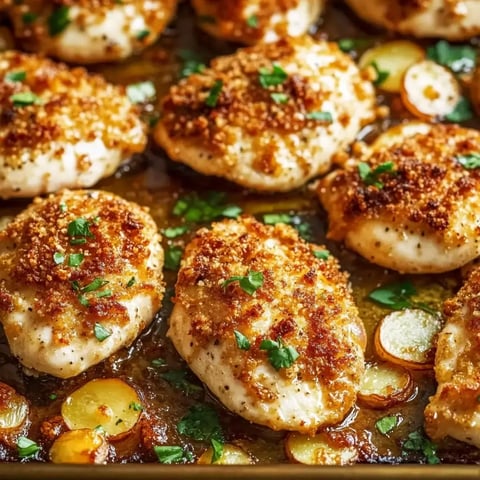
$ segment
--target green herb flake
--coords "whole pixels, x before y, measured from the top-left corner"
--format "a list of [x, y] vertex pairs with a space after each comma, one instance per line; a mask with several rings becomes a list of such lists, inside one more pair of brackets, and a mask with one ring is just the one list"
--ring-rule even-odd
[[99, 298], [111, 297], [113, 293], [110, 289], [107, 289], [100, 291], [96, 293], [96, 297]]
[[275, 86], [283, 84], [287, 80], [288, 76], [286, 72], [284, 71], [282, 67], [277, 64], [273, 64], [272, 70], [270, 71], [266, 68], [260, 68], [259, 73], [259, 81], [262, 87], [266, 89], [271, 86]]
[[267, 338], [260, 343], [260, 350], [267, 351], [269, 360], [272, 366], [277, 370], [284, 368], [289, 368], [299, 358], [299, 354], [295, 348], [291, 346], [286, 346], [280, 337], [276, 341]]
[[370, 65], [372, 66], [376, 73], [376, 78], [373, 82], [375, 86], [380, 86], [386, 81], [390, 74], [388, 71], [381, 70], [378, 65], [377, 62], [372, 62]]
[[257, 29], [259, 25], [259, 20], [257, 15], [253, 14], [246, 19], [246, 23], [248, 27], [252, 28]]
[[52, 401], [56, 400], [58, 397], [58, 395], [54, 393], [51, 393], [48, 398]]
[[152, 366], [157, 368], [162, 367], [167, 365], [167, 363], [165, 359], [161, 358], [156, 358], [151, 361], [151, 364]]
[[376, 421], [375, 425], [378, 431], [383, 435], [388, 435], [388, 433], [392, 432], [398, 425], [399, 424], [399, 420], [397, 416], [393, 415], [391, 416], [387, 416], [383, 417]]
[[202, 73], [206, 69], [206, 65], [197, 53], [189, 50], [184, 49], [179, 51], [178, 56], [182, 62], [179, 74], [181, 79], [189, 76], [195, 73]]
[[189, 231], [189, 227], [186, 225], [182, 225], [180, 226], [174, 227], [170, 227], [163, 230], [162, 233], [166, 238], [172, 239], [181, 236]]
[[26, 72], [24, 71], [16, 71], [12, 72], [8, 72], [5, 76], [5, 80], [12, 82], [21, 82], [25, 80], [26, 78]]
[[421, 430], [417, 430], [409, 434], [406, 441], [402, 445], [402, 454], [406, 455], [410, 452], [417, 452], [423, 454], [428, 464], [439, 464], [440, 460], [437, 454], [437, 446], [430, 440], [425, 436]]
[[272, 92], [270, 95], [270, 96], [274, 102], [274, 103], [279, 104], [286, 104], [289, 100], [289, 95], [279, 92]]
[[67, 205], [64, 203], [63, 203], [59, 204], [60, 213], [61, 212], [63, 213], [67, 211]]
[[61, 252], [55, 252], [53, 255], [53, 259], [55, 264], [58, 265], [62, 264], [64, 262], [65, 258], [65, 254]]
[[473, 154], [459, 155], [455, 157], [458, 162], [459, 163], [466, 169], [475, 169], [480, 168], [480, 153], [471, 153]]
[[20, 107], [32, 105], [41, 103], [41, 98], [36, 95], [33, 92], [28, 91], [16, 93], [10, 96], [10, 100], [12, 101], [14, 107]]
[[34, 457], [40, 449], [40, 446], [35, 442], [24, 436], [20, 436], [17, 441], [17, 450], [19, 458], [25, 459]]
[[455, 123], [463, 122], [469, 120], [473, 118], [473, 114], [471, 105], [468, 99], [462, 96], [456, 106], [454, 110], [449, 114], [444, 117], [444, 119], [450, 122]]
[[49, 31], [50, 36], [54, 36], [58, 35], [64, 31], [68, 26], [71, 22], [69, 15], [70, 11], [70, 7], [63, 5], [53, 11], [47, 20]]
[[238, 281], [240, 286], [244, 292], [252, 296], [263, 284], [264, 278], [262, 273], [254, 271], [249, 271], [246, 276], [233, 276], [226, 280], [221, 284], [221, 288], [225, 290], [227, 286], [233, 283]]
[[162, 378], [175, 388], [176, 388], [184, 392], [187, 396], [199, 392], [203, 390], [199, 385], [194, 384], [187, 379], [187, 370], [183, 369], [177, 370], [171, 370], [160, 374], [161, 378]]
[[31, 23], [35, 22], [38, 17], [39, 16], [35, 13], [31, 12], [25, 12], [22, 16], [22, 22], [27, 25], [31, 24]]
[[267, 213], [269, 214], [264, 214], [262, 218], [264, 223], [268, 225], [275, 225], [279, 223], [291, 224], [293, 216], [289, 214], [283, 213]]
[[305, 118], [309, 120], [314, 120], [319, 122], [332, 123], [333, 121], [333, 117], [331, 113], [332, 112], [324, 111], [314, 111], [312, 112], [308, 112], [305, 114]]
[[180, 446], [163, 446], [154, 446], [153, 448], [159, 462], [163, 464], [173, 464], [191, 462], [193, 461], [193, 456], [191, 452], [186, 450]]
[[385, 162], [379, 165], [372, 170], [370, 166], [364, 162], [360, 162], [358, 165], [358, 172], [361, 179], [366, 185], [372, 185], [379, 189], [383, 189], [384, 185], [380, 180], [381, 175], [386, 174], [395, 174], [395, 171], [393, 162]]
[[132, 276], [127, 283], [126, 286], [128, 288], [132, 287], [136, 282], [136, 280], [135, 276]]
[[191, 407], [186, 415], [181, 419], [177, 425], [178, 434], [184, 435], [198, 441], [210, 441], [212, 438], [222, 443], [223, 439], [223, 432], [218, 415], [214, 408], [206, 404], [196, 404]]
[[323, 260], [327, 260], [330, 256], [330, 252], [327, 250], [315, 250], [311, 253], [318, 259]]
[[214, 438], [213, 437], [210, 441], [212, 450], [212, 454], [211, 461], [212, 464], [217, 462], [222, 457], [224, 449], [224, 444]]
[[70, 254], [68, 258], [68, 266], [72, 267], [76, 267], [80, 266], [84, 259], [84, 254], [80, 253], [73, 253], [75, 254]]
[[102, 342], [112, 335], [112, 332], [108, 330], [99, 323], [95, 323], [94, 328], [94, 334], [97, 339], [101, 342]]
[[135, 35], [138, 40], [141, 41], [148, 37], [150, 34], [150, 30], [146, 29], [142, 29], [144, 30], [141, 30]]
[[143, 104], [153, 100], [156, 95], [156, 89], [154, 83], [150, 81], [144, 81], [132, 84], [131, 84], [126, 87], [126, 92], [127, 96], [132, 103], [137, 104]]
[[90, 305], [89, 301], [88, 301], [87, 297], [81, 294], [77, 296], [80, 304], [85, 307], [89, 307]]
[[128, 408], [134, 411], [139, 412], [144, 410], [142, 409], [144, 409], [142, 405], [136, 402], [134, 402], [132, 401], [129, 405], [129, 407]]
[[168, 246], [165, 251], [164, 268], [168, 270], [175, 271], [179, 269], [183, 253], [183, 249], [178, 246]]
[[85, 287], [81, 288], [81, 292], [84, 293], [92, 292], [98, 290], [110, 282], [97, 277], [93, 280], [93, 281], [86, 285]]
[[245, 335], [244, 335], [240, 332], [236, 330], [234, 330], [234, 334], [236, 342], [237, 345], [239, 349], [244, 350], [249, 350], [251, 346], [250, 342]]
[[71, 237], [94, 237], [93, 233], [90, 231], [90, 227], [91, 223], [86, 219], [81, 217], [74, 220], [68, 224], [67, 229], [67, 235]]
[[476, 61], [477, 51], [472, 45], [454, 45], [444, 40], [442, 40], [427, 48], [427, 58], [435, 62], [447, 67], [456, 73], [468, 72], [474, 68]]
[[221, 80], [216, 80], [211, 88], [205, 101], [205, 104], [209, 107], [213, 108], [216, 107], [223, 87], [223, 81]]

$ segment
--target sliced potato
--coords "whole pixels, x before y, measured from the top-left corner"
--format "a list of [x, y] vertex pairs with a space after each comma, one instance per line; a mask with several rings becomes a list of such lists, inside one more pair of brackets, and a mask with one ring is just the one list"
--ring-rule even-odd
[[381, 150], [397, 144], [401, 144], [404, 142], [405, 138], [413, 136], [417, 134], [426, 134], [432, 129], [432, 124], [419, 121], [409, 121], [408, 123], [400, 124], [390, 128], [376, 138], [370, 148], [376, 151]]
[[383, 90], [394, 93], [400, 93], [402, 85], [402, 79], [405, 72], [409, 67], [425, 58], [425, 52], [419, 45], [407, 40], [398, 40], [387, 42], [367, 50], [362, 56], [359, 61], [359, 67], [365, 68], [371, 65], [376, 65], [378, 71], [385, 72], [389, 76], [378, 86]]
[[65, 432], [56, 439], [49, 452], [50, 460], [54, 463], [96, 464], [102, 464], [106, 463], [108, 452], [108, 444], [103, 434], [98, 431], [89, 429], [81, 429]]
[[409, 372], [403, 367], [385, 362], [379, 363], [370, 363], [366, 365], [365, 372], [361, 382], [358, 397], [359, 402], [371, 408], [387, 408], [404, 401], [408, 399], [413, 392], [414, 386], [413, 380]]
[[287, 455], [291, 460], [300, 463], [310, 465], [346, 465], [355, 463], [359, 454], [354, 436], [348, 432], [323, 432], [311, 437], [298, 433], [290, 433], [285, 440], [285, 447]]
[[16, 392], [15, 389], [4, 383], [0, 382], [0, 431], [18, 429], [27, 421], [29, 412], [29, 406], [27, 400], [21, 395]]
[[449, 69], [429, 60], [425, 60], [412, 65], [405, 73], [401, 93], [403, 103], [410, 112], [417, 117], [424, 120], [432, 120], [438, 118], [443, 118], [453, 112], [461, 98], [461, 88], [455, 76]]
[[419, 309], [406, 309], [388, 314], [379, 324], [375, 332], [375, 345], [377, 353], [382, 359], [413, 369], [428, 369], [433, 367], [434, 351], [435, 340], [442, 327], [442, 320], [440, 315], [431, 314]]
[[142, 408], [137, 392], [125, 382], [119, 379], [96, 379], [87, 383], [68, 396], [62, 404], [61, 411], [64, 421], [71, 430], [88, 428], [93, 429], [101, 427], [109, 437], [118, 437], [130, 431], [137, 423], [142, 412]]
[[[218, 465], [245, 465], [254, 463], [252, 458], [246, 451], [239, 447], [233, 444], [224, 444], [222, 454], [218, 460], [213, 464]], [[210, 447], [197, 459], [197, 464], [211, 464], [212, 462], [213, 449]]]

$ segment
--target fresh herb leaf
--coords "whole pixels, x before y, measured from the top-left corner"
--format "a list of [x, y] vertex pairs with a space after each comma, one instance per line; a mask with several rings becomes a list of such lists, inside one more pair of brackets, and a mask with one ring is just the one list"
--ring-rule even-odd
[[275, 225], [279, 223], [284, 223], [290, 225], [297, 230], [299, 234], [304, 240], [309, 241], [312, 239], [312, 235], [311, 226], [307, 222], [303, 221], [301, 217], [294, 215], [283, 213], [267, 213], [269, 214], [264, 214], [262, 218], [264, 223], [268, 225]]
[[95, 323], [94, 328], [94, 334], [97, 339], [101, 342], [105, 341], [110, 335], [111, 337], [112, 332], [108, 330], [99, 323]]
[[192, 406], [187, 413], [179, 422], [177, 426], [178, 433], [192, 438], [198, 441], [210, 441], [212, 438], [222, 443], [223, 439], [223, 434], [218, 415], [214, 408], [206, 404], [198, 404]]
[[342, 51], [347, 53], [355, 50], [362, 49], [368, 46], [372, 42], [368, 39], [360, 38], [344, 38], [337, 41], [339, 47]]
[[432, 441], [425, 437], [425, 436], [421, 430], [417, 430], [409, 434], [406, 441], [402, 444], [402, 454], [405, 455], [410, 451], [422, 453], [424, 456], [428, 464], [439, 464], [440, 460], [437, 454], [437, 446]]
[[57, 399], [58, 398], [57, 394], [53, 393], [51, 393], [48, 398], [53, 401]]
[[455, 123], [463, 122], [469, 120], [473, 117], [472, 107], [468, 99], [462, 96], [457, 104], [455, 108], [450, 114], [444, 116], [444, 118], [450, 122]]
[[90, 230], [90, 222], [84, 218], [80, 217], [70, 222], [67, 228], [67, 232], [68, 236], [75, 237], [92, 237], [94, 236]]
[[279, 92], [272, 92], [270, 95], [270, 96], [275, 103], [278, 104], [285, 104], [287, 103], [289, 99], [289, 95]]
[[27, 91], [23, 92], [16, 93], [10, 96], [10, 99], [15, 107], [29, 106], [29, 105], [41, 103], [41, 98], [36, 95], [32, 92]]
[[398, 425], [399, 420], [397, 416], [393, 415], [391, 416], [387, 416], [383, 417], [376, 421], [375, 425], [377, 429], [382, 435], [386, 435], [395, 429]]
[[254, 271], [249, 271], [246, 276], [234, 276], [229, 278], [222, 283], [221, 288], [225, 289], [230, 284], [238, 281], [240, 286], [247, 294], [252, 295], [258, 289], [263, 285], [264, 278], [262, 273]]
[[273, 64], [272, 70], [270, 71], [266, 68], [260, 68], [259, 73], [259, 82], [263, 88], [267, 88], [271, 86], [276, 86], [282, 84], [287, 80], [288, 76], [286, 72], [277, 64]]
[[327, 250], [315, 250], [314, 249], [313, 254], [316, 258], [323, 260], [327, 260], [329, 258], [330, 254], [331, 253]]
[[38, 17], [38, 15], [32, 12], [25, 12], [22, 16], [22, 22], [25, 24], [30, 24], [34, 22]]
[[374, 85], [379, 86], [383, 84], [386, 81], [390, 74], [388, 71], [380, 70], [379, 66], [378, 65], [375, 61], [371, 63], [371, 65], [374, 69], [376, 73], [376, 79], [373, 81]]
[[180, 77], [183, 78], [190, 76], [191, 74], [203, 72], [206, 68], [206, 66], [202, 60], [195, 52], [188, 50], [181, 50], [178, 55], [183, 62], [180, 71]]
[[252, 14], [246, 19], [246, 23], [250, 28], [254, 28], [254, 29], [258, 28], [259, 24], [258, 16], [254, 14]]
[[234, 334], [237, 345], [239, 349], [244, 350], [249, 350], [251, 346], [250, 342], [245, 335], [244, 335], [240, 332], [236, 330], [234, 330]]
[[212, 450], [212, 455], [211, 462], [212, 464], [216, 462], [222, 457], [223, 453], [224, 447], [223, 443], [218, 441], [214, 438], [210, 439]]
[[126, 286], [128, 288], [132, 287], [136, 282], [136, 278], [133, 276], [132, 276], [127, 283]]
[[71, 22], [69, 15], [70, 11], [70, 7], [63, 5], [53, 11], [47, 20], [49, 31], [50, 36], [55, 36], [63, 32], [68, 26]]
[[84, 293], [92, 292], [97, 290], [109, 283], [109, 281], [102, 279], [98, 277], [81, 289], [81, 292]]
[[35, 442], [24, 436], [20, 436], [17, 441], [17, 450], [19, 458], [31, 458], [35, 456], [40, 449], [40, 446]]
[[68, 260], [68, 266], [73, 267], [78, 267], [83, 262], [84, 258], [84, 254], [80, 253], [73, 253], [75, 254], [70, 254]]
[[372, 170], [370, 166], [364, 162], [360, 162], [358, 165], [358, 170], [361, 180], [367, 185], [373, 185], [379, 189], [383, 189], [384, 185], [380, 180], [380, 176], [386, 173], [394, 175], [395, 171], [393, 162], [385, 162], [381, 164]]
[[146, 29], [142, 29], [144, 30], [141, 30], [135, 35], [138, 40], [143, 40], [150, 35], [150, 30]]
[[180, 265], [183, 252], [182, 248], [178, 246], [168, 246], [165, 252], [164, 268], [173, 271], [177, 271]]
[[263, 215], [263, 222], [268, 225], [275, 225], [279, 223], [291, 224], [293, 216], [289, 214], [281, 213], [269, 213]]
[[474, 68], [476, 62], [477, 52], [475, 48], [470, 45], [453, 45], [443, 39], [432, 46], [427, 48], [427, 58], [447, 67], [456, 73], [468, 72]]
[[167, 365], [167, 362], [162, 358], [156, 358], [151, 361], [151, 365], [154, 367], [159, 368], [157, 367], [162, 367]]
[[468, 169], [475, 169], [480, 168], [480, 153], [473, 153], [471, 154], [462, 155], [458, 155], [454, 158], [465, 168]]
[[139, 104], [146, 103], [153, 100], [156, 96], [156, 92], [155, 85], [150, 81], [145, 81], [131, 84], [126, 87], [126, 92], [127, 96], [131, 102], [135, 104]]
[[260, 344], [260, 350], [267, 351], [269, 360], [272, 366], [277, 370], [281, 368], [288, 368], [299, 358], [299, 354], [295, 348], [291, 346], [286, 346], [280, 337], [276, 341], [269, 339], [263, 340]]
[[137, 412], [142, 411], [143, 411], [143, 406], [139, 403], [131, 401], [128, 408], [132, 410]]
[[112, 296], [112, 291], [109, 289], [107, 289], [96, 293], [96, 297], [99, 298], [109, 297]]
[[178, 370], [171, 370], [167, 372], [162, 373], [160, 376], [175, 388], [176, 388], [182, 391], [187, 395], [193, 394], [202, 391], [202, 387], [201, 387], [187, 380], [187, 371], [183, 369]]
[[306, 119], [319, 121], [327, 123], [332, 123], [333, 121], [333, 117], [331, 113], [327, 111], [314, 111], [312, 112], [308, 112], [304, 115]]
[[153, 448], [159, 462], [163, 464], [185, 463], [193, 461], [193, 456], [191, 452], [186, 450], [180, 446], [154, 446]]
[[21, 82], [25, 80], [26, 78], [26, 72], [24, 71], [17, 71], [13, 72], [8, 72], [5, 76], [5, 80], [12, 82]]
[[211, 88], [205, 101], [205, 104], [209, 107], [213, 108], [217, 105], [223, 86], [223, 81], [221, 80], [216, 80], [214, 84]]
[[53, 256], [54, 263], [58, 265], [63, 263], [65, 259], [65, 254], [61, 252], [55, 252]]
[[182, 225], [180, 226], [174, 227], [170, 227], [163, 230], [163, 232], [162, 232], [165, 237], [170, 239], [175, 238], [184, 234], [189, 231], [189, 227], [186, 225]]

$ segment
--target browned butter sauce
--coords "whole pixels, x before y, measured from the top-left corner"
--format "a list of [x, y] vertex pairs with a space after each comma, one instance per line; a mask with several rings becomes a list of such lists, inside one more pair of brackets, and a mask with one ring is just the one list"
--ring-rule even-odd
[[[152, 447], [156, 445], [181, 445], [191, 449], [195, 456], [201, 455], [208, 446], [208, 442], [192, 442], [178, 434], [176, 424], [193, 404], [203, 401], [212, 404], [219, 413], [227, 441], [241, 445], [259, 463], [288, 462], [283, 445], [284, 432], [275, 432], [251, 424], [225, 410], [206, 390], [186, 394], [163, 379], [160, 373], [186, 367], [165, 336], [175, 278], [174, 272], [166, 272], [167, 290], [163, 307], [150, 327], [127, 349], [122, 350], [107, 360], [75, 378], [63, 380], [48, 376], [33, 377], [25, 374], [15, 359], [11, 357], [4, 335], [0, 329], [0, 379], [27, 397], [31, 405], [29, 438], [36, 441], [42, 448], [38, 458], [48, 462], [48, 450], [55, 435], [55, 426], [59, 424], [60, 407], [66, 396], [91, 379], [117, 377], [126, 380], [138, 390], [145, 408], [140, 435], [110, 451], [109, 462], [140, 462], [157, 461]], [[229, 202], [241, 206], [244, 211], [255, 215], [270, 212], [294, 212], [311, 226], [314, 243], [325, 243], [325, 215], [315, 197], [307, 188], [288, 194], [263, 196], [242, 190], [221, 180], [203, 177], [184, 167], [170, 162], [160, 150], [151, 144], [145, 153], [137, 157], [114, 176], [98, 184], [97, 188], [109, 190], [149, 208], [160, 229], [179, 224], [180, 219], [170, 214], [176, 199], [190, 192], [204, 193], [212, 190], [226, 192]], [[435, 388], [433, 371], [413, 371], [415, 383], [414, 393], [409, 401], [382, 411], [357, 406], [336, 430], [348, 428], [356, 432], [361, 453], [359, 461], [371, 463], [390, 463], [423, 461], [423, 457], [415, 454], [402, 455], [401, 444], [409, 433], [422, 426], [424, 407]], [[180, 62], [177, 55], [181, 49], [193, 50], [206, 61], [211, 57], [233, 51], [235, 46], [210, 38], [196, 27], [192, 12], [186, 3], [182, 3], [176, 19], [160, 41], [140, 56], [119, 64], [94, 67], [110, 81], [126, 85], [147, 79], [155, 82], [159, 98], [177, 78]], [[377, 322], [389, 311], [366, 300], [366, 295], [375, 287], [399, 279], [398, 275], [370, 264], [337, 244], [326, 242], [330, 251], [340, 259], [343, 268], [350, 273], [355, 297], [368, 333], [367, 361], [375, 360], [372, 336]], [[314, 35], [334, 40], [347, 37], [368, 38], [374, 43], [386, 38], [356, 21], [341, 2], [331, 2]], [[422, 300], [441, 310], [442, 301], [458, 288], [461, 279], [458, 272], [444, 275], [412, 278]], [[438, 456], [442, 462], [479, 463], [479, 450], [457, 442], [450, 441], [440, 445]], [[394, 414], [401, 418], [400, 426], [387, 436], [380, 434], [374, 426], [379, 418]], [[393, 108], [393, 114], [397, 116], [367, 129], [361, 134], [369, 139], [406, 113]], [[11, 216], [20, 211], [28, 202], [0, 202], [0, 216]], [[0, 461], [19, 461], [15, 452], [3, 447], [0, 437]], [[186, 243], [191, 233], [174, 240], [164, 239], [164, 246]], [[158, 358], [166, 359], [166, 367], [156, 367], [150, 362]], [[201, 388], [200, 383], [191, 373], [187, 378]], [[380, 98], [380, 102], [389, 103], [388, 99]]]

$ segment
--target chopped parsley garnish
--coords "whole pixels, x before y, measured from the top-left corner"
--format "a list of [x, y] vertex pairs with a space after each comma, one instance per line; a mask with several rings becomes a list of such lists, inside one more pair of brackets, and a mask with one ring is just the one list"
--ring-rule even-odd
[[315, 257], [322, 260], [326, 260], [329, 258], [330, 254], [331, 253], [327, 250], [315, 250], [312, 252]]
[[397, 416], [393, 415], [391, 416], [387, 416], [383, 417], [376, 421], [375, 425], [377, 429], [382, 435], [386, 435], [391, 432], [398, 426], [399, 420]]
[[24, 458], [33, 458], [40, 449], [40, 446], [35, 442], [24, 436], [20, 436], [17, 441], [17, 448], [18, 456], [23, 459]]
[[221, 288], [225, 289], [230, 284], [238, 281], [240, 286], [247, 294], [252, 295], [258, 289], [263, 285], [264, 278], [262, 273], [254, 271], [249, 271], [246, 276], [233, 276], [226, 280], [221, 284]]
[[473, 117], [472, 107], [468, 99], [462, 96], [456, 106], [454, 110], [449, 114], [445, 115], [444, 119], [450, 122], [455, 123], [463, 122], [469, 120]]
[[187, 450], [180, 446], [165, 446], [154, 446], [153, 448], [159, 462], [163, 464], [171, 464], [191, 462], [193, 461], [193, 456], [191, 452]]
[[275, 86], [283, 84], [287, 80], [288, 76], [286, 72], [278, 64], [274, 64], [271, 71], [265, 68], [261, 68], [259, 71], [259, 82], [263, 88], [267, 88], [271, 86]]
[[272, 92], [270, 95], [273, 101], [278, 104], [285, 104], [287, 103], [289, 99], [289, 95], [279, 92]]
[[111, 337], [112, 332], [108, 330], [99, 323], [95, 323], [94, 328], [94, 334], [97, 339], [101, 342], [105, 341], [110, 335]]
[[63, 213], [67, 211], [67, 205], [65, 203], [61, 203], [59, 206], [60, 211]]
[[258, 16], [254, 14], [251, 14], [246, 20], [246, 24], [251, 28], [258, 28], [259, 24]]
[[56, 400], [58, 398], [57, 394], [53, 393], [51, 393], [48, 398], [52, 401]]
[[143, 40], [150, 35], [150, 30], [146, 29], [142, 29], [144, 30], [141, 30], [136, 34], [136, 38], [141, 41], [142, 40]]
[[73, 267], [75, 267], [80, 266], [84, 259], [84, 254], [80, 253], [73, 253], [75, 254], [70, 254], [68, 260], [68, 266]]
[[409, 434], [406, 441], [402, 445], [402, 454], [405, 455], [409, 452], [418, 452], [423, 454], [428, 464], [439, 464], [440, 460], [437, 454], [437, 446], [433, 442], [426, 438], [422, 431], [418, 430]]
[[417, 294], [417, 290], [409, 280], [380, 287], [369, 293], [367, 297], [381, 305], [394, 310], [402, 310], [408, 308], [417, 308], [434, 315], [439, 313], [426, 304], [412, 301], [411, 297]]
[[191, 74], [203, 72], [206, 68], [206, 66], [202, 59], [195, 52], [188, 50], [179, 50], [181, 51], [177, 54], [182, 61], [180, 72], [180, 77], [183, 78], [190, 76]]
[[81, 292], [84, 293], [92, 292], [97, 290], [109, 283], [108, 281], [97, 277], [90, 283], [85, 286], [85, 287], [81, 288]]
[[50, 36], [55, 36], [63, 32], [71, 22], [69, 15], [70, 11], [70, 7], [63, 5], [54, 10], [50, 16], [47, 21], [48, 25], [49, 31]]
[[312, 233], [310, 224], [301, 219], [298, 215], [293, 215], [285, 213], [268, 213], [263, 215], [263, 222], [268, 225], [274, 225], [279, 223], [283, 223], [288, 224], [295, 228], [299, 234], [304, 240], [308, 241], [312, 240]]
[[151, 361], [151, 365], [154, 367], [159, 368], [157, 367], [162, 367], [167, 365], [167, 362], [162, 358], [156, 358]]
[[183, 253], [183, 249], [179, 246], [168, 246], [165, 251], [165, 255], [164, 266], [165, 269], [173, 271], [177, 271], [180, 265]]
[[211, 88], [205, 101], [205, 104], [209, 107], [213, 108], [217, 105], [223, 86], [223, 81], [221, 80], [216, 80], [214, 84]]
[[234, 330], [234, 334], [237, 345], [239, 349], [244, 350], [249, 350], [251, 346], [250, 342], [245, 335], [244, 335], [240, 332], [236, 330]]
[[[83, 294], [93, 292], [99, 289], [109, 283], [108, 281], [102, 279], [97, 277], [90, 283], [83, 287], [80, 286], [79, 282], [75, 280], [71, 282], [72, 288], [74, 291], [78, 292], [78, 299], [81, 305], [87, 307], [91, 306], [88, 300], [88, 298]], [[111, 290], [104, 290], [96, 293], [97, 298], [111, 296], [112, 294]]]
[[127, 283], [126, 286], [128, 288], [132, 287], [136, 282], [136, 278], [133, 276], [132, 276]]
[[10, 72], [5, 75], [5, 80], [12, 82], [21, 82], [25, 80], [26, 78], [26, 72], [24, 71], [17, 71], [13, 72]]
[[473, 69], [476, 63], [477, 51], [472, 45], [454, 45], [444, 40], [442, 40], [427, 48], [427, 58], [435, 62], [447, 67], [456, 73], [460, 73], [469, 71]]
[[184, 234], [189, 231], [189, 227], [186, 225], [180, 225], [182, 226], [171, 227], [164, 229], [162, 232], [165, 237], [170, 239], [175, 238]]
[[379, 189], [383, 189], [384, 185], [380, 180], [380, 176], [386, 173], [394, 175], [395, 171], [393, 162], [385, 162], [379, 165], [373, 169], [368, 164], [364, 162], [360, 162], [358, 165], [358, 170], [361, 180], [367, 185], [373, 185]]
[[127, 96], [131, 102], [135, 104], [139, 104], [146, 103], [154, 99], [156, 95], [156, 91], [155, 86], [152, 81], [145, 81], [131, 84], [126, 87], [126, 92]]
[[10, 96], [10, 99], [15, 107], [29, 106], [29, 105], [41, 103], [41, 98], [36, 95], [33, 92], [28, 91], [16, 93]]
[[333, 121], [333, 117], [331, 113], [327, 111], [316, 111], [312, 112], [309, 112], [305, 114], [305, 118], [310, 120], [314, 120], [328, 123], [332, 123]]
[[182, 391], [187, 395], [194, 394], [203, 390], [201, 387], [191, 382], [187, 379], [187, 370], [183, 369], [177, 370], [171, 370], [160, 374], [161, 377], [174, 387]]
[[192, 406], [187, 413], [179, 422], [177, 426], [178, 433], [189, 437], [198, 441], [210, 441], [212, 438], [222, 443], [223, 439], [223, 434], [218, 415], [214, 408], [206, 404], [198, 404]]
[[354, 39], [356, 38], [344, 38], [337, 41], [339, 47], [342, 51], [347, 53], [358, 49], [362, 49], [368, 46], [372, 42], [368, 39], [360, 38]]
[[284, 368], [288, 368], [299, 358], [299, 354], [295, 348], [291, 346], [286, 346], [280, 337], [276, 341], [269, 339], [263, 340], [260, 344], [260, 350], [267, 351], [269, 360], [272, 366], [277, 370]]
[[129, 405], [129, 407], [128, 408], [132, 410], [137, 412], [142, 411], [144, 409], [142, 405], [136, 402], [134, 402], [132, 401]]
[[212, 455], [211, 462], [212, 464], [216, 462], [222, 457], [224, 448], [223, 442], [218, 441], [214, 438], [210, 439], [212, 450]]
[[71, 245], [86, 243], [86, 237], [92, 237], [94, 236], [90, 229], [91, 223], [84, 218], [80, 217], [70, 222], [67, 228], [67, 235], [71, 237], [70, 243]]
[[55, 252], [53, 256], [54, 263], [58, 265], [63, 263], [65, 259], [65, 254], [61, 252]]
[[22, 16], [22, 22], [25, 24], [30, 24], [34, 22], [38, 17], [38, 15], [32, 12], [25, 12]]
[[480, 168], [480, 153], [471, 153], [473, 154], [459, 155], [455, 157], [458, 162], [459, 163], [466, 169], [475, 169]]
[[381, 85], [386, 81], [390, 74], [388, 71], [382, 70], [378, 66], [377, 62], [372, 62], [371, 65], [374, 69], [376, 73], [376, 78], [373, 82], [376, 86], [380, 86]]

